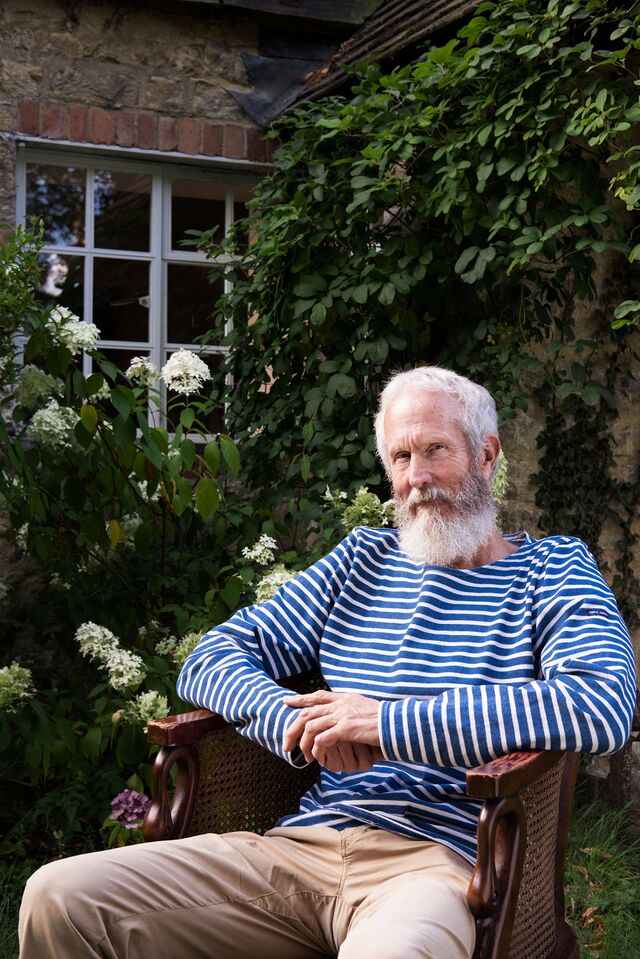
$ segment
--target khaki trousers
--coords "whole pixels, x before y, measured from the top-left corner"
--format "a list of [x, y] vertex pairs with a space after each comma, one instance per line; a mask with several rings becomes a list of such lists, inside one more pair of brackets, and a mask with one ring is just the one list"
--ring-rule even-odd
[[21, 959], [295, 959], [414, 959], [469, 959], [474, 948], [475, 927], [465, 899], [472, 868], [460, 856], [436, 842], [411, 840], [377, 828], [355, 827], [340, 831], [327, 827], [281, 827], [261, 837], [247, 832], [203, 835], [182, 840], [150, 843], [83, 855], [50, 863], [36, 872], [27, 883], [20, 918]]

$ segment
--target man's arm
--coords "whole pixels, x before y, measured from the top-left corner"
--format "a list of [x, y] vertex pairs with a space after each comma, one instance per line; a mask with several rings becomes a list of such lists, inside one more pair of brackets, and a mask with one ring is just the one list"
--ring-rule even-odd
[[289, 727], [287, 742], [290, 746], [296, 734], [307, 753], [319, 758], [326, 749], [349, 739], [380, 747], [386, 760], [470, 767], [519, 749], [563, 749], [608, 754], [622, 747], [630, 732], [635, 694], [634, 658], [629, 637], [612, 595], [584, 544], [573, 541], [554, 551], [539, 585], [534, 612], [535, 647], [540, 659], [541, 679], [518, 686], [504, 684], [459, 686], [431, 699], [411, 697], [381, 703], [353, 694], [333, 694], [321, 700], [320, 693], [287, 700], [302, 711], [295, 725]]
[[288, 691], [280, 686], [277, 680], [301, 673], [317, 665], [319, 643], [326, 619], [347, 575], [355, 539], [352, 534], [326, 557], [282, 587], [271, 601], [241, 610], [225, 623], [208, 632], [187, 659], [178, 679], [177, 690], [181, 698], [196, 706], [210, 709], [238, 726], [238, 731], [279, 755], [294, 765], [306, 765], [303, 755], [295, 746], [285, 749], [283, 742], [286, 729], [296, 716], [296, 710], [285, 702]]

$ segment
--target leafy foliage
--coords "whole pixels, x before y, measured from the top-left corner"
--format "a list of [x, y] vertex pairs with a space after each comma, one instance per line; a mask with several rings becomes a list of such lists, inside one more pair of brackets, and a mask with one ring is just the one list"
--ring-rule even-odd
[[[218, 301], [215, 337], [235, 321], [226, 341], [232, 352], [220, 379], [231, 373], [235, 386], [227, 388], [230, 425], [242, 448], [252, 487], [288, 497], [287, 521], [311, 513], [324, 488], [347, 475], [352, 492], [362, 485], [381, 489], [368, 418], [388, 371], [430, 361], [446, 364], [483, 382], [494, 394], [505, 420], [526, 407], [533, 386], [548, 418], [538, 496], [546, 528], [581, 533], [596, 550], [608, 509], [626, 522], [621, 502], [637, 495], [612, 480], [613, 452], [606, 425], [615, 415], [617, 376], [626, 376], [630, 357], [622, 356], [626, 336], [638, 316], [635, 281], [640, 180], [638, 75], [640, 10], [637, 3], [499, 0], [482, 4], [449, 43], [428, 47], [416, 61], [385, 74], [378, 65], [360, 65], [349, 98], [333, 97], [302, 107], [280, 122], [274, 172], [258, 186], [249, 216], [222, 246], [205, 233], [200, 239], [234, 287]], [[560, 427], [567, 467], [559, 484], [554, 471]], [[589, 514], [583, 491], [597, 489], [605, 498]], [[588, 435], [597, 436], [598, 457], [588, 449]], [[626, 525], [625, 551], [633, 548], [633, 536]], [[611, 377], [606, 366], [612, 356], [619, 362]], [[593, 483], [600, 468], [606, 480]]]

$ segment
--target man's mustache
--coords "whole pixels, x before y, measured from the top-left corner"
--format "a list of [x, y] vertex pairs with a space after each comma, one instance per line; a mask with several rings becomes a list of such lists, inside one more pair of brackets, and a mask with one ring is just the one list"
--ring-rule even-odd
[[443, 502], [449, 504], [455, 504], [457, 499], [456, 494], [448, 490], [434, 486], [431, 486], [420, 489], [413, 488], [405, 502], [411, 513], [415, 514], [421, 505], [436, 502]]

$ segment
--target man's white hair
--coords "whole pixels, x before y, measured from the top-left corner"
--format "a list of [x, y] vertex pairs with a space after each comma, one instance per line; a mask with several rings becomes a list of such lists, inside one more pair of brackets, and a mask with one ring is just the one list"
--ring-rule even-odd
[[467, 437], [473, 456], [481, 449], [488, 434], [498, 436], [498, 422], [495, 401], [489, 392], [482, 386], [448, 369], [435, 366], [425, 366], [394, 374], [386, 385], [380, 396], [378, 412], [375, 418], [376, 443], [378, 454], [389, 476], [390, 470], [390, 462], [384, 434], [384, 417], [389, 404], [401, 393], [413, 392], [418, 393], [446, 393], [454, 396], [460, 404], [460, 425]]

